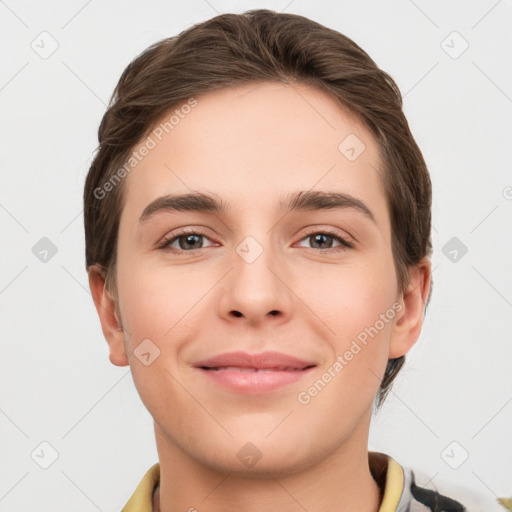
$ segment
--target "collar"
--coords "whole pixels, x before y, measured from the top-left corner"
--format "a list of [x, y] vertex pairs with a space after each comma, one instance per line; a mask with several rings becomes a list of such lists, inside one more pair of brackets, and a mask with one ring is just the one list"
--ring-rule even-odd
[[[376, 452], [368, 452], [369, 462], [371, 474], [378, 484], [381, 491], [381, 503], [378, 512], [396, 512], [403, 492], [404, 484], [404, 472], [402, 467], [392, 458], [387, 455]], [[160, 478], [160, 466], [157, 462], [146, 472], [130, 499], [122, 510], [122, 512], [156, 512], [153, 508], [153, 496], [159, 484]]]

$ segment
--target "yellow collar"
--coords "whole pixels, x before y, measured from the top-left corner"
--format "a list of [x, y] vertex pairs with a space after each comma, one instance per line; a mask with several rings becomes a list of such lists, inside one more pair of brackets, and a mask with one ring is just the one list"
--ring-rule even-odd
[[152, 501], [153, 493], [160, 480], [160, 463], [155, 463], [145, 474], [130, 499], [122, 510], [122, 512], [152, 512]]
[[[402, 467], [392, 458], [384, 454], [376, 452], [369, 452], [369, 459], [370, 469], [381, 489], [382, 501], [378, 512], [395, 512], [402, 495], [404, 483], [404, 473]], [[160, 467], [159, 463], [155, 463], [145, 474], [130, 499], [122, 510], [122, 512], [152, 512], [152, 499], [153, 493], [160, 480]]]

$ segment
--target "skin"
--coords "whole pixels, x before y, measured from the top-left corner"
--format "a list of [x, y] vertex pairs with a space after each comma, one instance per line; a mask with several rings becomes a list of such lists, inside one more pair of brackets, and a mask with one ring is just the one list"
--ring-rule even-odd
[[[113, 364], [131, 367], [134, 381], [143, 402], [153, 416], [161, 473], [158, 505], [163, 512], [194, 509], [201, 512], [281, 510], [286, 512], [377, 511], [379, 506], [378, 488], [369, 471], [367, 444], [372, 405], [388, 360], [406, 354], [419, 337], [430, 284], [430, 261], [426, 258], [410, 269], [411, 281], [405, 293], [399, 293], [392, 254], [390, 217], [380, 175], [381, 161], [374, 136], [324, 92], [301, 84], [260, 83], [218, 91], [197, 98], [198, 105], [155, 147], [125, 180], [125, 202], [119, 226], [116, 299], [106, 292], [102, 275], [95, 266], [89, 270], [90, 285]], [[262, 395], [242, 395], [214, 384], [192, 366], [198, 360], [236, 349], [252, 353], [274, 350], [317, 362], [312, 374], [300, 381]], [[373, 213], [376, 223], [354, 208], [281, 213], [277, 204], [286, 194], [307, 189], [347, 193], [363, 202]], [[147, 205], [162, 195], [195, 191], [215, 193], [231, 206], [226, 213], [159, 212], [142, 223], [138, 219]], [[402, 306], [400, 312], [305, 406], [296, 397], [314, 383], [348, 348], [359, 333], [376, 322], [394, 303]], [[185, 227], [200, 228], [208, 234], [189, 244], [175, 240], [170, 250], [156, 247], [163, 238]], [[355, 134], [367, 147], [352, 163], [337, 148], [349, 134]], [[264, 250], [254, 262], [248, 264], [235, 249], [248, 236], [252, 236]], [[133, 352], [148, 337], [161, 352], [150, 366], [143, 365]], [[236, 455], [249, 441], [261, 452], [261, 460], [247, 468]], [[353, 248], [343, 247], [334, 237], [317, 246], [308, 229], [315, 233], [332, 232], [353, 242]]]

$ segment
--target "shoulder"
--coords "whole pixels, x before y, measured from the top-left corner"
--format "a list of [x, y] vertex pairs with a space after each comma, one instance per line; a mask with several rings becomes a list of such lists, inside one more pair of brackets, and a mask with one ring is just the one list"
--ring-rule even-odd
[[430, 479], [419, 470], [401, 466], [404, 473], [402, 495], [396, 512], [404, 512], [408, 511], [417, 512], [506, 512], [505, 508], [495, 499], [476, 493], [471, 489], [450, 484], [449, 482]]
[[123, 508], [121, 512], [152, 512], [153, 508], [153, 494], [159, 483], [160, 477], [160, 467], [159, 463], [155, 463], [145, 474], [127, 503]]
[[379, 512], [506, 512], [510, 510], [503, 501], [500, 501], [493, 496], [478, 494], [471, 489], [453, 485], [448, 482], [444, 482], [437, 478], [430, 478], [420, 470], [401, 465], [393, 458], [383, 453], [370, 451], [369, 456], [370, 471], [381, 489], [381, 501]]

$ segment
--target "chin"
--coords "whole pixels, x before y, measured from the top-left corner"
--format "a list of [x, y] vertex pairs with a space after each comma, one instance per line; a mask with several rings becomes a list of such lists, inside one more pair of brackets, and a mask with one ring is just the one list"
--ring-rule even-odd
[[[202, 453], [197, 454], [201, 464], [214, 471], [239, 477], [254, 479], [265, 479], [290, 475], [304, 470], [322, 460], [325, 455], [320, 449], [308, 453], [307, 446], [313, 448], [309, 443], [305, 443], [299, 437], [288, 436], [285, 444], [282, 439], [272, 439], [272, 434], [267, 438], [263, 435], [254, 437], [249, 434], [241, 438], [237, 437], [226, 442], [219, 443], [215, 446], [204, 447]], [[305, 447], [299, 450], [301, 446]]]
[[237, 456], [228, 458], [225, 460], [216, 459], [212, 465], [212, 460], [203, 462], [212, 469], [219, 472], [242, 478], [263, 480], [275, 477], [280, 477], [287, 476], [307, 468], [310, 464], [298, 457], [293, 460], [288, 459], [278, 452], [274, 451], [273, 455], [262, 453], [261, 458], [254, 462], [243, 462], [239, 460]]

